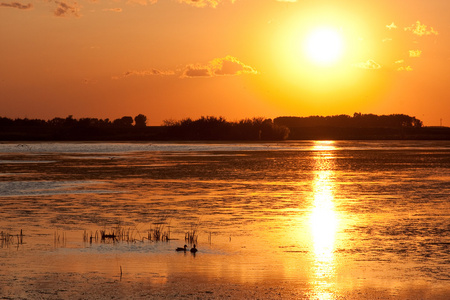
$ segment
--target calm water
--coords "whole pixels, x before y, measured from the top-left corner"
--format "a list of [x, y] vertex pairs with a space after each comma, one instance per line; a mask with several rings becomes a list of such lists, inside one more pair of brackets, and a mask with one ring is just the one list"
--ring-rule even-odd
[[[20, 288], [15, 287], [14, 282], [24, 282], [32, 285], [49, 274], [95, 274], [104, 278], [146, 282], [151, 285], [162, 286], [173, 278], [195, 276], [207, 282], [218, 279], [239, 284], [272, 282], [307, 289], [311, 299], [336, 299], [341, 291], [368, 288], [383, 290], [387, 295], [395, 297], [405, 290], [418, 290], [417, 298], [447, 298], [450, 293], [450, 142], [402, 141], [341, 141], [337, 142], [308, 141], [302, 142], [232, 144], [165, 143], [54, 143], [0, 144], [0, 232], [17, 235], [23, 229], [23, 243], [17, 243], [17, 237], [0, 243], [0, 295], [13, 296]], [[131, 236], [132, 242], [84, 242], [83, 233], [94, 234], [100, 230], [109, 231], [119, 226]], [[185, 244], [185, 232], [197, 230], [199, 252], [195, 255], [174, 252], [174, 248]], [[170, 242], [151, 242], [145, 239], [149, 230], [159, 227], [170, 234]], [[18, 297], [30, 296], [25, 290]]]

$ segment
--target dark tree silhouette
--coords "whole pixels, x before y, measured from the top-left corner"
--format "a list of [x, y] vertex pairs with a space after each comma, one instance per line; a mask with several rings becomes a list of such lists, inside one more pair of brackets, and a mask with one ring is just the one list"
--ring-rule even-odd
[[113, 124], [118, 127], [131, 127], [133, 123], [133, 118], [130, 116], [124, 116], [123, 118], [117, 119], [113, 121]]
[[188, 118], [180, 121], [164, 120], [164, 126], [168, 127], [167, 134], [172, 138], [183, 140], [278, 140], [287, 139], [290, 130], [284, 126], [279, 126], [274, 124], [271, 119], [257, 118], [249, 119], [245, 119], [238, 122], [228, 122], [222, 117], [218, 118], [209, 116], [194, 120]]
[[135, 127], [141, 128], [145, 128], [146, 127], [147, 117], [141, 113], [134, 118], [135, 123]]
[[108, 119], [87, 118], [75, 119], [70, 115], [65, 118], [55, 118], [47, 121], [36, 119], [13, 119], [0, 117], [0, 140], [6, 141], [19, 140], [151, 140], [262, 140], [305, 139], [433, 139], [450, 140], [450, 127], [423, 127], [422, 121], [404, 114], [380, 115], [356, 113], [352, 116], [345, 115], [327, 116], [291, 117], [279, 117], [274, 119], [256, 118], [230, 122], [221, 117], [208, 116], [193, 120], [189, 118], [178, 121], [172, 120], [165, 120], [162, 126], [146, 126], [147, 117], [139, 113], [134, 119], [127, 115], [112, 122]]
[[353, 117], [346, 115], [324, 116], [294, 117], [279, 117], [274, 120], [275, 124], [286, 126], [290, 128], [297, 127], [336, 127], [369, 128], [409, 128], [414, 127], [419, 128], [423, 125], [422, 121], [410, 116], [402, 114], [382, 115], [380, 116], [372, 114], [368, 114], [354, 113]]

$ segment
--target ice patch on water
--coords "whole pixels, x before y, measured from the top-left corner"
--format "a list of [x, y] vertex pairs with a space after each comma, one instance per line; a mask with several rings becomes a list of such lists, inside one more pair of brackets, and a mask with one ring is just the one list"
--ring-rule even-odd
[[70, 194], [99, 193], [111, 193], [111, 191], [101, 190], [94, 190], [78, 189], [97, 183], [93, 181], [4, 181], [0, 183], [0, 197], [23, 196], [38, 196], [47, 195]]
[[26, 164], [43, 163], [56, 163], [56, 161], [50, 161], [38, 160], [34, 161], [18, 160], [0, 160], [0, 164]]

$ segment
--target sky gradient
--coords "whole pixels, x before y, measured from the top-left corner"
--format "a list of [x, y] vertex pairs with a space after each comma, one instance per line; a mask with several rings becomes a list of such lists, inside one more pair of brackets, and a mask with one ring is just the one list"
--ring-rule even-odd
[[[387, 0], [371, 1], [349, 0], [334, 1], [324, 0], [194, 0], [92, 0], [86, 1], [56, 0], [0, 1], [0, 116], [12, 118], [32, 118], [49, 119], [71, 115], [75, 118], [89, 117], [110, 119], [141, 114], [148, 116], [148, 125], [161, 125], [163, 120], [205, 116], [221, 116], [231, 121], [249, 117], [263, 117], [353, 114], [354, 112], [384, 114], [404, 113], [419, 118], [428, 126], [439, 125], [450, 126], [450, 37], [450, 0]], [[339, 57], [330, 64], [323, 65], [315, 63], [304, 50], [309, 35], [317, 28], [330, 28], [337, 32], [342, 48]]]

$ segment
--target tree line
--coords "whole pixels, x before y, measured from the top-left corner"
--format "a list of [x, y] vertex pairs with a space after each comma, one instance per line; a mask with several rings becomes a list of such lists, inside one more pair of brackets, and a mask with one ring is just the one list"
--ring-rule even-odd
[[21, 140], [63, 140], [67, 141], [88, 140], [96, 141], [169, 140], [212, 140], [225, 141], [229, 140], [266, 141], [291, 139], [295, 140], [320, 139], [450, 139], [450, 128], [436, 127], [423, 127], [423, 123], [418, 119], [404, 114], [380, 115], [356, 113], [352, 116], [347, 115], [325, 116], [293, 117], [278, 117], [274, 119], [262, 118], [249, 118], [236, 121], [228, 121], [222, 117], [204, 116], [197, 119], [165, 120], [161, 126], [147, 126], [147, 116], [140, 114], [134, 117], [126, 116], [113, 120], [108, 119], [86, 118], [75, 119], [72, 115], [65, 118], [55, 118], [47, 121], [38, 119], [13, 119], [0, 117], [0, 140], [6, 141]]
[[296, 117], [279, 117], [274, 119], [274, 123], [281, 126], [286, 126], [290, 128], [295, 127], [340, 127], [363, 128], [419, 128], [423, 126], [423, 122], [420, 120], [410, 116], [402, 114], [380, 115], [355, 113], [353, 116], [346, 115], [322, 116]]
[[134, 117], [126, 116], [113, 120], [108, 119], [88, 118], [84, 118], [76, 119], [71, 115], [65, 118], [56, 118], [49, 120], [34, 119], [22, 118], [12, 119], [4, 117], [0, 117], [0, 140], [145, 140], [151, 137], [147, 131], [147, 116], [140, 114]]
[[32, 126], [45, 127], [52, 127], [65, 128], [72, 127], [111, 128], [128, 128], [135, 127], [142, 128], [147, 126], [147, 116], [140, 114], [135, 117], [126, 116], [114, 120], [93, 118], [86, 118], [74, 119], [72, 115], [70, 115], [66, 118], [55, 118], [47, 121], [39, 119], [18, 118], [16, 119], [12, 119], [4, 117], [0, 117], [0, 126], [5, 127], [28, 127]]
[[221, 117], [204, 116], [196, 120], [188, 118], [179, 121], [167, 120], [164, 121], [164, 125], [167, 129], [167, 136], [180, 140], [283, 140], [288, 138], [289, 134], [289, 129], [285, 126], [275, 124], [271, 119], [259, 118], [245, 119], [234, 122], [230, 122]]

